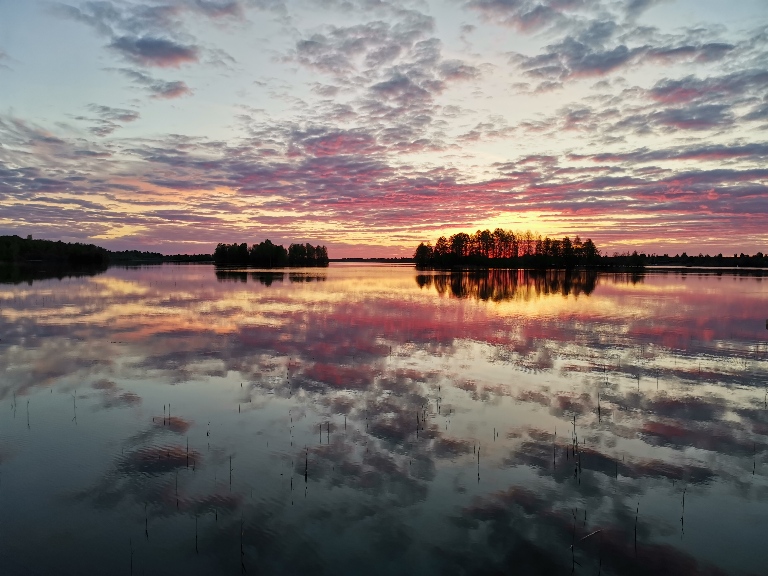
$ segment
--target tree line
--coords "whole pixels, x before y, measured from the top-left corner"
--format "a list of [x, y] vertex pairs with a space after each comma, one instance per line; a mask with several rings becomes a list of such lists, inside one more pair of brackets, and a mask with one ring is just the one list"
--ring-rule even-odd
[[249, 265], [262, 268], [298, 267], [315, 267], [328, 266], [329, 260], [326, 247], [321, 245], [313, 246], [308, 243], [304, 244], [292, 243], [286, 251], [285, 246], [274, 244], [268, 239], [258, 244], [254, 244], [249, 248], [246, 243], [225, 244], [219, 243], [214, 251], [213, 260], [218, 265]]
[[417, 268], [446, 268], [455, 266], [510, 267], [537, 267], [541, 268], [558, 267], [571, 268], [575, 266], [596, 264], [600, 262], [600, 252], [590, 238], [582, 242], [578, 235], [573, 239], [567, 236], [559, 240], [539, 235], [533, 235], [530, 231], [522, 233], [497, 228], [493, 231], [487, 230], [479, 230], [473, 234], [457, 233], [448, 238], [441, 236], [432, 247], [431, 243], [420, 243], [413, 255]]
[[688, 255], [685, 251], [681, 254], [676, 254], [673, 256], [666, 254], [661, 255], [653, 254], [647, 256], [647, 260], [650, 265], [665, 266], [696, 267], [722, 267], [745, 268], [763, 268], [768, 267], [768, 254], [764, 254], [760, 251], [753, 255], [742, 253], [731, 256], [725, 256], [721, 253], [716, 255], [706, 255], [702, 254], [694, 255]]
[[126, 250], [122, 251], [110, 251], [109, 254], [110, 263], [114, 264], [127, 263], [198, 263], [211, 262], [213, 258], [211, 254], [184, 254], [166, 255], [155, 252], [132, 250]]
[[29, 235], [26, 239], [15, 235], [0, 236], [0, 262], [7, 262], [16, 264], [49, 263], [54, 263], [60, 266], [107, 266], [110, 259], [110, 253], [106, 249], [92, 244], [68, 243], [57, 241], [34, 239]]
[[76, 267], [90, 266], [101, 267], [110, 265], [136, 262], [147, 263], [178, 262], [210, 262], [213, 257], [209, 254], [189, 254], [165, 255], [155, 252], [132, 250], [112, 251], [93, 244], [75, 243], [38, 239], [33, 239], [31, 235], [24, 238], [17, 235], [0, 236], [0, 262], [4, 262], [29, 266], [43, 263], [47, 266], [54, 264], [59, 267], [69, 266]]

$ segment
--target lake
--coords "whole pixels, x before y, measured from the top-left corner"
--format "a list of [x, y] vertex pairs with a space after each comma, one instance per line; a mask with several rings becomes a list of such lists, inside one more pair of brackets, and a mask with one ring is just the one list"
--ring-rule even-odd
[[220, 270], [203, 264], [112, 268], [99, 274], [1, 283], [0, 290], [0, 568], [1, 574], [435, 574], [765, 574], [768, 530], [768, 276], [654, 271], [634, 275], [555, 271], [419, 272], [408, 266], [332, 264], [329, 268], [284, 271]]

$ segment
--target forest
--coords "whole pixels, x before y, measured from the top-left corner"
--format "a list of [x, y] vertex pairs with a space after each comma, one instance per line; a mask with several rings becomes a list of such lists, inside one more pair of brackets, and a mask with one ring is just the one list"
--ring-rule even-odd
[[718, 268], [764, 268], [768, 267], [768, 256], [759, 251], [755, 255], [750, 255], [742, 253], [731, 256], [725, 256], [721, 253], [713, 256], [701, 254], [695, 255], [688, 255], [685, 251], [681, 254], [676, 254], [673, 256], [666, 254], [660, 255], [652, 254], [647, 257], [647, 264], [656, 266]]
[[258, 244], [254, 244], [249, 248], [246, 243], [218, 244], [214, 252], [213, 258], [216, 265], [248, 265], [261, 268], [303, 267], [321, 267], [328, 266], [329, 260], [326, 246], [317, 245], [292, 243], [286, 251], [284, 245], [275, 245], [268, 239]]
[[122, 251], [109, 251], [109, 259], [111, 264], [150, 263], [198, 263], [205, 262], [210, 263], [213, 259], [211, 254], [185, 254], [165, 255], [155, 252], [132, 250], [126, 250]]
[[[548, 237], [534, 236], [531, 232], [519, 233], [498, 228], [493, 231], [487, 230], [479, 230], [473, 234], [457, 233], [448, 238], [441, 236], [433, 246], [429, 243], [420, 243], [413, 255], [417, 268], [449, 268], [454, 266], [551, 268], [556, 267], [570, 268], [582, 265], [595, 265], [601, 262], [600, 252], [591, 239], [582, 241], [578, 235], [573, 239], [567, 236], [561, 239], [553, 239]], [[626, 258], [626, 266], [643, 266], [642, 257], [636, 252]]]
[[57, 241], [34, 239], [30, 236], [25, 239], [15, 235], [10, 236], [0, 236], [0, 262], [22, 263], [49, 262], [59, 265], [82, 266], [107, 266], [110, 259], [108, 250], [92, 244], [68, 243]]
[[0, 236], [0, 262], [30, 265], [45, 263], [46, 265], [55, 264], [59, 267], [106, 266], [110, 264], [178, 262], [210, 262], [213, 257], [209, 254], [188, 255], [184, 254], [166, 255], [154, 252], [132, 250], [118, 251], [111, 251], [93, 244], [71, 243], [50, 240], [34, 239], [30, 236], [23, 238], [17, 235]]

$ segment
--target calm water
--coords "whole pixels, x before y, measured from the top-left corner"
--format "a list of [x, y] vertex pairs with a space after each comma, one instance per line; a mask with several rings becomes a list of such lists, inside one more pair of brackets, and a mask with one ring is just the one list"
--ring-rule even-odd
[[409, 267], [336, 265], [326, 269], [276, 273], [214, 270], [211, 266], [169, 266], [110, 270], [98, 275], [0, 285], [0, 574], [254, 574], [463, 574], [486, 573], [555, 574], [764, 574], [768, 563], [768, 330], [768, 278], [682, 274], [538, 276], [515, 272], [470, 274], [418, 273]]

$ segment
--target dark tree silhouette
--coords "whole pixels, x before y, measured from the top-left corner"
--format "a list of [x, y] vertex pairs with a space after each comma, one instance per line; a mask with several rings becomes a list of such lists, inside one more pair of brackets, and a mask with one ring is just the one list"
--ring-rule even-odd
[[249, 264], [254, 266], [263, 268], [284, 267], [288, 265], [288, 251], [281, 245], [275, 245], [268, 239], [257, 245], [253, 245], [249, 252]]
[[415, 251], [414, 256], [415, 263], [417, 267], [427, 267], [434, 263], [435, 257], [434, 251], [430, 243], [420, 243]]
[[329, 261], [326, 246], [313, 246], [308, 243], [306, 244], [290, 244], [288, 251], [288, 258], [289, 266], [301, 267], [304, 266], [328, 266]]
[[245, 243], [239, 244], [218, 244], [214, 253], [214, 260], [217, 265], [249, 265], [262, 268], [276, 268], [290, 266], [294, 267], [303, 266], [327, 266], [329, 262], [326, 246], [313, 246], [309, 244], [291, 244], [287, 250], [281, 245], [275, 245], [268, 239], [260, 243], [252, 245], [250, 250]]
[[54, 262], [60, 265], [78, 266], [82, 265], [95, 266], [108, 265], [110, 258], [109, 251], [93, 244], [67, 243], [56, 241], [33, 239], [29, 236], [25, 239], [13, 234], [13, 236], [0, 236], [0, 261], [16, 263]]
[[596, 265], [602, 260], [599, 251], [590, 238], [583, 242], [578, 236], [573, 239], [567, 236], [561, 239], [552, 239], [547, 237], [535, 236], [529, 231], [521, 234], [497, 228], [492, 232], [488, 230], [478, 230], [475, 234], [458, 233], [447, 239], [443, 236], [438, 239], [434, 247], [429, 243], [420, 243], [414, 254], [415, 265], [420, 268], [443, 268], [457, 266], [502, 267], [518, 268], [522, 267], [539, 268], [557, 267], [568, 268], [583, 265]]

